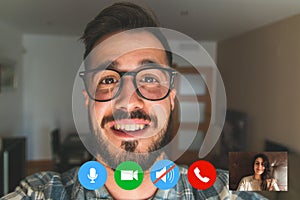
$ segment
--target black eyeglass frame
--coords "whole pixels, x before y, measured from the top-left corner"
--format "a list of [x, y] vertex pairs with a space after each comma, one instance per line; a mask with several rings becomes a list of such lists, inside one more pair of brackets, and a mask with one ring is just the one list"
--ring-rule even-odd
[[[97, 68], [89, 70], [87, 70], [79, 72], [79, 76], [83, 79], [84, 85], [89, 97], [93, 100], [97, 102], [105, 102], [110, 101], [119, 96], [120, 93], [123, 86], [123, 76], [127, 75], [129, 76], [133, 76], [133, 83], [136, 91], [139, 96], [147, 100], [152, 101], [157, 101], [165, 99], [170, 93], [170, 92], [173, 87], [174, 79], [177, 72], [176, 70], [159, 66], [150, 66], [152, 67], [148, 67], [142, 68], [136, 71], [122, 72], [120, 72], [114, 69], [109, 68], [105, 69], [101, 69]], [[162, 97], [158, 99], [151, 99], [147, 98], [143, 95], [142, 95], [137, 86], [136, 79], [136, 75], [141, 71], [146, 70], [149, 69], [157, 69], [165, 71], [169, 74], [170, 78], [170, 81], [168, 90], [165, 96]], [[116, 93], [113, 97], [107, 100], [100, 100], [95, 98], [91, 95], [89, 90], [88, 88], [88, 84], [87, 75], [90, 73], [99, 71], [103, 71], [104, 70], [110, 70], [115, 72], [119, 74], [120, 78], [120, 85], [117, 92]]]

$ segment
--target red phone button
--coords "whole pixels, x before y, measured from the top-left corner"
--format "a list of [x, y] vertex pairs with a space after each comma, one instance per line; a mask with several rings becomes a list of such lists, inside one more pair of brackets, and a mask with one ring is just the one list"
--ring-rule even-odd
[[193, 187], [198, 189], [200, 190], [204, 190], [212, 186], [214, 183], [216, 179], [216, 170], [213, 165], [209, 162], [204, 160], [200, 160], [195, 162], [189, 167], [188, 172], [188, 178], [189, 182]]

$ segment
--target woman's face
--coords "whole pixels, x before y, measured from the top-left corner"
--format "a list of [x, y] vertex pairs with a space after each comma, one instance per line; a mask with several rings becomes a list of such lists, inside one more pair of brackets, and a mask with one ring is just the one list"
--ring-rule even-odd
[[260, 157], [259, 157], [255, 160], [254, 165], [254, 170], [255, 174], [259, 175], [263, 174], [264, 170], [265, 170], [265, 166], [263, 164], [263, 159]]

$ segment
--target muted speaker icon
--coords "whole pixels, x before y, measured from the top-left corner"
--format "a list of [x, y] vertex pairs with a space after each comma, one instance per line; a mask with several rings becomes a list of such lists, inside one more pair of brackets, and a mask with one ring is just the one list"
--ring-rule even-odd
[[161, 189], [166, 190], [164, 189], [169, 189], [175, 186], [179, 180], [180, 174], [178, 166], [173, 162], [169, 160], [160, 160], [153, 165], [150, 171], [150, 176], [151, 180], [155, 186]]
[[167, 179], [169, 183], [172, 183], [174, 180], [174, 171], [173, 169], [169, 172], [167, 174], [163, 175], [167, 170], [165, 166], [162, 170], [158, 171], [156, 171], [156, 178], [160, 178], [161, 177], [160, 181], [161, 179], [165, 184], [167, 181]]

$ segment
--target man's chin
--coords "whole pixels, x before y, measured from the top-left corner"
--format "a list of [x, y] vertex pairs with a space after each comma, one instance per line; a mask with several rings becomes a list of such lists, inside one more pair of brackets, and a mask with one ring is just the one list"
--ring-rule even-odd
[[141, 166], [143, 170], [148, 170], [153, 165], [157, 158], [162, 152], [155, 150], [157, 149], [155, 145], [145, 149], [146, 153], [139, 153], [139, 147], [140, 145], [138, 140], [127, 140], [117, 141], [117, 145], [112, 141], [108, 139], [100, 133], [97, 139], [95, 138], [95, 142], [97, 143], [96, 147], [98, 148], [94, 149], [97, 156], [96, 158], [101, 161], [109, 167], [115, 170], [120, 163], [127, 161], [132, 161], [137, 163]]

